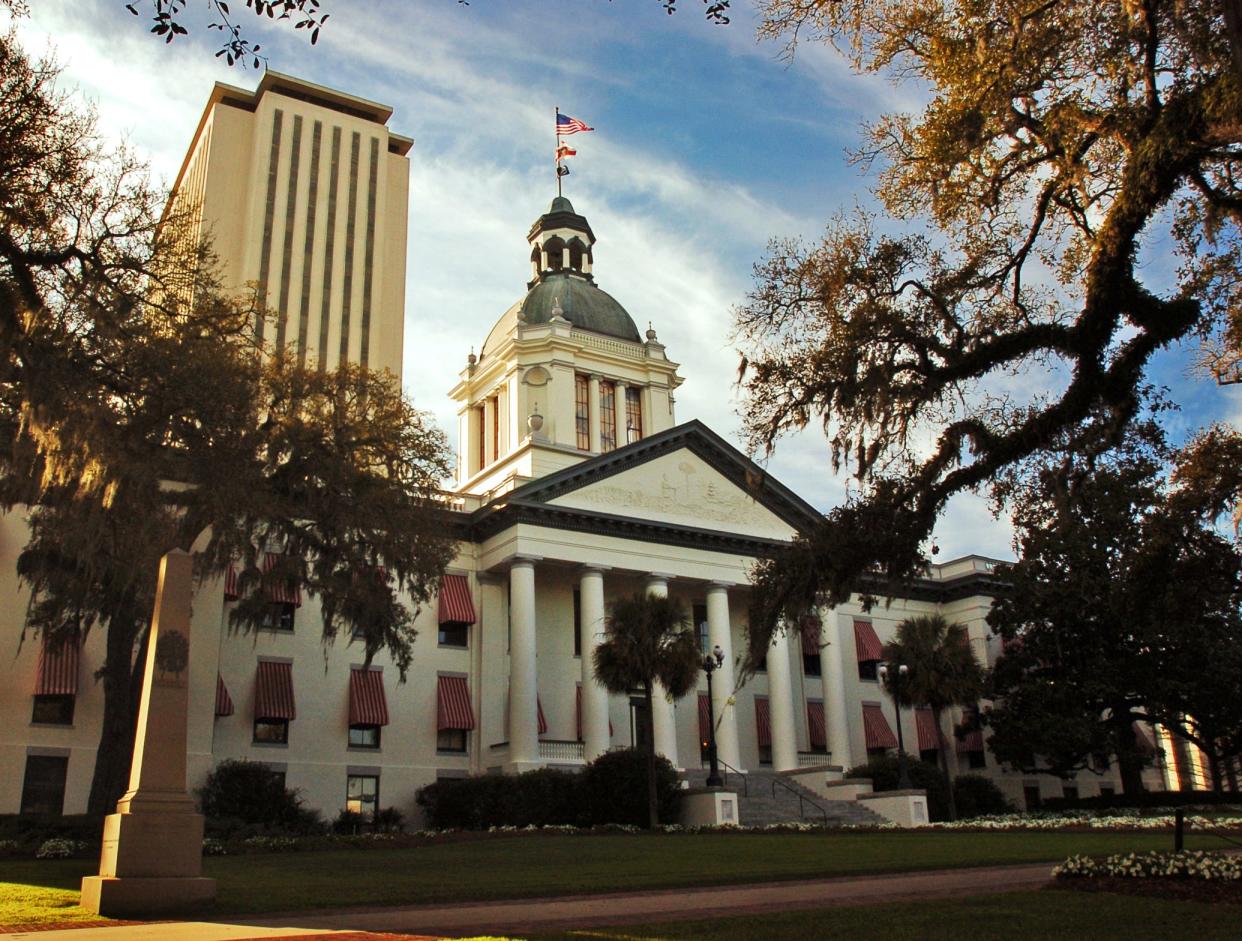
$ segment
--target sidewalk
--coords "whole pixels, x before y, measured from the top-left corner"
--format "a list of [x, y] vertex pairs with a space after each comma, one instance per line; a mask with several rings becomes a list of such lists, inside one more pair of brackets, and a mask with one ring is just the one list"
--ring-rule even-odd
[[244, 941], [263, 938], [326, 938], [332, 941], [389, 941], [384, 932], [399, 933], [408, 941], [409, 935], [458, 937], [485, 934], [517, 936], [532, 932], [702, 918], [853, 905], [877, 904], [898, 900], [958, 897], [1037, 888], [1050, 880], [1050, 862], [1013, 866], [944, 870], [812, 880], [488, 902], [276, 914], [247, 918], [245, 924], [200, 922], [54, 930], [4, 935], [4, 941]]

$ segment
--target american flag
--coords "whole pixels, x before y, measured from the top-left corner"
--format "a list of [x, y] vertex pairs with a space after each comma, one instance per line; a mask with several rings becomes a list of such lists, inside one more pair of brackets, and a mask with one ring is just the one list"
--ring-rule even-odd
[[563, 136], [577, 133], [581, 131], [592, 131], [595, 129], [590, 127], [580, 120], [576, 119], [564, 114], [558, 113], [556, 116], [556, 132], [558, 136]]

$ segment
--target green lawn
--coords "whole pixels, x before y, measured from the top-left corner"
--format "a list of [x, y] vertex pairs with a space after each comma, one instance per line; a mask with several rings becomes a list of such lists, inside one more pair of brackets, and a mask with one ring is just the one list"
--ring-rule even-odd
[[598, 929], [527, 937], [527, 941], [696, 941], [811, 941], [815, 939], [848, 939], [852, 941], [1044, 941], [1055, 938], [1130, 941], [1166, 941], [1170, 938], [1193, 936], [1196, 941], [1237, 941], [1242, 923], [1242, 906], [1205, 904], [1140, 897], [1058, 890], [1001, 894], [972, 899], [916, 902], [746, 916], [724, 919]]
[[79, 893], [77, 889], [63, 888], [52, 888], [35, 885], [0, 882], [0, 926], [9, 926], [21, 924], [40, 925], [101, 921], [100, 916], [78, 907]]
[[[821, 834], [589, 835], [537, 835], [430, 845], [398, 850], [343, 850], [207, 858], [204, 873], [219, 880], [218, 914], [273, 912], [322, 908], [411, 904], [780, 880], [964, 866], [1061, 860], [1075, 853], [1098, 855], [1170, 847], [1169, 834], [1101, 832], [1001, 832], [963, 833], [930, 831]], [[82, 876], [94, 871], [95, 860], [44, 861], [0, 859], [0, 882], [75, 890]], [[1224, 844], [1212, 836], [1196, 835], [1188, 838], [1188, 848], [1221, 848]]]

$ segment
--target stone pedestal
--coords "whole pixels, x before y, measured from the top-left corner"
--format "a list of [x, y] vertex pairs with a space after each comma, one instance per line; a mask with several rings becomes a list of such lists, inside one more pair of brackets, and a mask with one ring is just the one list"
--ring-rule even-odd
[[740, 825], [736, 792], [718, 788], [691, 788], [682, 795], [680, 821], [683, 826], [703, 826]]
[[928, 825], [929, 819], [926, 792], [922, 790], [895, 790], [866, 794], [860, 794], [857, 799], [859, 803], [902, 827], [919, 827]]
[[193, 592], [192, 555], [174, 550], [162, 559], [144, 678], [129, 789], [118, 803], [116, 812], [105, 819], [99, 875], [83, 878], [81, 906], [111, 918], [190, 911], [206, 907], [215, 899], [215, 881], [201, 876], [203, 822], [186, 790], [187, 727], [191, 605]]

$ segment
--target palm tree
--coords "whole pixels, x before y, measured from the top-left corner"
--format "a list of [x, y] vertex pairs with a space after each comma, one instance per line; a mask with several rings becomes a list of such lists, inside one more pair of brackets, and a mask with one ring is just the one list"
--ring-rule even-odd
[[693, 690], [701, 666], [698, 645], [685, 613], [677, 603], [665, 597], [638, 594], [615, 601], [607, 621], [608, 636], [596, 649], [594, 656], [595, 677], [610, 693], [625, 694], [641, 688], [645, 704], [643, 716], [647, 762], [649, 826], [654, 829], [658, 822], [653, 711], [653, 690], [657, 681], [676, 700]]
[[[884, 647], [885, 660], [906, 665], [909, 673], [900, 680], [899, 692], [901, 705], [930, 708], [935, 726], [939, 761], [949, 782], [949, 809], [952, 820], [956, 817], [946, 740], [941, 725], [943, 710], [956, 706], [973, 706], [982, 692], [983, 670], [970, 647], [967, 629], [962, 623], [950, 623], [940, 614], [914, 617], [903, 621], [897, 627], [896, 639]], [[892, 693], [895, 671], [890, 671], [886, 684]]]

